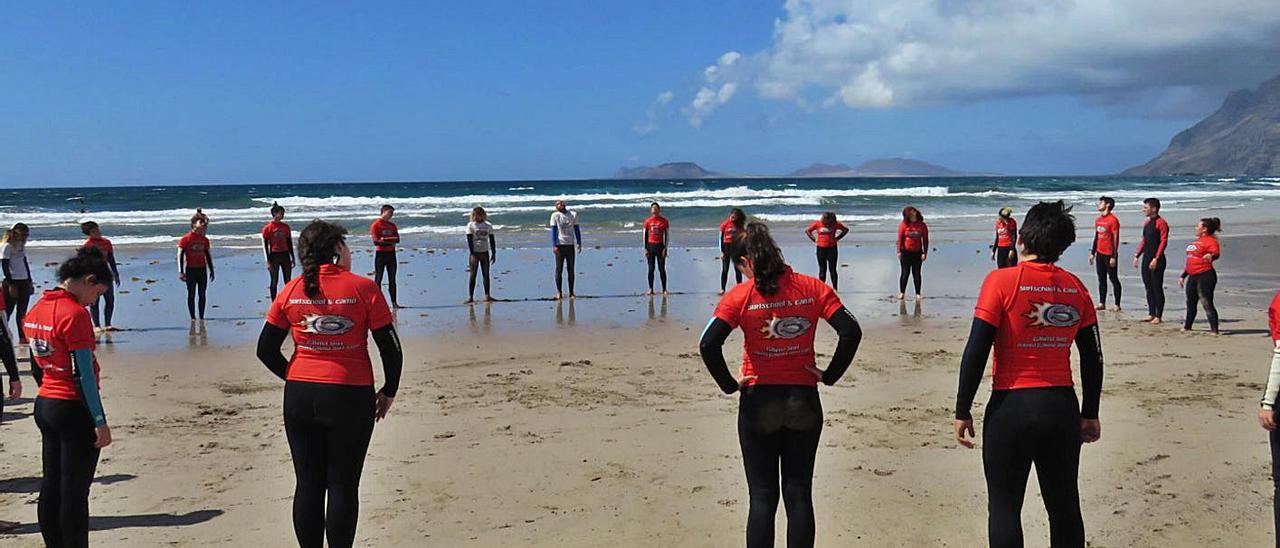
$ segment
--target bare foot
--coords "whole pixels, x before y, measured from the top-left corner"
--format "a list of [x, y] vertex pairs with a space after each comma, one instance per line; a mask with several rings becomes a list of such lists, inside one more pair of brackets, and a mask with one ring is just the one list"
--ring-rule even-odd
[[718, 293], [718, 295], [724, 295], [725, 291], [724, 290], [720, 290]]
[[1150, 322], [1152, 324], [1160, 324], [1162, 323], [1162, 319], [1158, 317], [1154, 317]]
[[669, 294], [669, 293], [665, 288], [662, 292], [663, 297], [664, 296], [668, 296]]
[[918, 301], [922, 300], [924, 297], [920, 294], [916, 294], [915, 296], [915, 300]]
[[561, 293], [557, 293], [553, 298], [553, 299], [558, 301], [563, 299], [563, 295]]
[[495, 299], [490, 295], [486, 295], [484, 300], [486, 301], [484, 302], [495, 302]]
[[465, 304], [469, 305], [474, 303], [475, 302], [473, 298], [469, 298], [462, 302]]
[[1095, 310], [1104, 310], [1106, 309], [1106, 305], [1104, 304], [1099, 304], [1095, 306]]
[[570, 292], [569, 297], [571, 300], [576, 299], [576, 294]]
[[1119, 312], [1123, 311], [1122, 310], [1121, 306], [1117, 305], [1116, 307], [1115, 305], [1114, 311]]
[[900, 302], [901, 301], [905, 300], [905, 294], [903, 293], [899, 293], [897, 298]]
[[651, 296], [652, 296], [655, 294], [653, 289], [649, 289], [646, 293], [646, 295]]
[[1149, 316], [1144, 317], [1141, 321], [1146, 322], [1150, 322], [1156, 318], [1153, 316], [1147, 315]]

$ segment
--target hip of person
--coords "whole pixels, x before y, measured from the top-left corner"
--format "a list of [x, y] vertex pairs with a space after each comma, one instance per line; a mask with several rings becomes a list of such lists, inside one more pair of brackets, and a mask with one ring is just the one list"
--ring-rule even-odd
[[344, 384], [291, 379], [286, 380], [283, 398], [285, 419], [316, 420], [329, 423], [347, 421], [373, 422], [375, 414], [376, 394], [372, 384]]
[[293, 261], [291, 254], [287, 251], [273, 251], [268, 254], [267, 259], [268, 263], [274, 265], [286, 265], [284, 266], [292, 265]]

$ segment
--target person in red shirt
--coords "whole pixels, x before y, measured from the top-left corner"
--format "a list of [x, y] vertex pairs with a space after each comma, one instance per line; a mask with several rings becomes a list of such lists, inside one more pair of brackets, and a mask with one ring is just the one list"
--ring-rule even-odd
[[[720, 248], [720, 259], [722, 263], [722, 270], [720, 278], [721, 284], [720, 294], [724, 293], [727, 286], [728, 273], [732, 264], [732, 260], [729, 251], [735, 239], [744, 229], [746, 222], [746, 215], [741, 208], [732, 208], [728, 217], [719, 225], [718, 240]], [[734, 266], [734, 275], [737, 284], [743, 281], [742, 273]]]
[[838, 290], [838, 242], [849, 232], [847, 227], [838, 221], [834, 212], [824, 212], [818, 220], [809, 225], [805, 232], [806, 236], [816, 244], [816, 252], [819, 270], [819, 280], [825, 281], [829, 270], [832, 288]]
[[[749, 280], [736, 286], [722, 297], [701, 337], [699, 348], [702, 360], [723, 393], [741, 392], [738, 427], [750, 499], [746, 534], [748, 547], [773, 546], [776, 507], [781, 493], [786, 508], [788, 546], [814, 546], [815, 524], [811, 492], [815, 458], [823, 421], [816, 383], [834, 385], [851, 364], [862, 336], [857, 320], [843, 305], [834, 290], [820, 280], [794, 272], [785, 261], [765, 224], [753, 221], [735, 241], [729, 252]], [[840, 336], [827, 370], [817, 369], [814, 345], [818, 319], [825, 319]], [[722, 346], [731, 333], [740, 327], [744, 335], [744, 351], [741, 377], [735, 378], [724, 359]]]
[[1165, 301], [1163, 282], [1167, 261], [1165, 253], [1169, 237], [1169, 225], [1159, 214], [1161, 204], [1157, 198], [1146, 198], [1143, 203], [1143, 212], [1146, 218], [1143, 229], [1143, 234], [1133, 260], [1133, 267], [1138, 268], [1141, 261], [1140, 273], [1144, 284], [1148, 306], [1148, 316], [1142, 320], [1155, 324], [1161, 324]]
[[[88, 221], [81, 224], [82, 233], [87, 236], [87, 240], [82, 244], [82, 248], [92, 247], [98, 249], [104, 256], [112, 271], [115, 286], [119, 287], [121, 283], [118, 267], [112, 244], [108, 239], [103, 237], [99, 226], [96, 222]], [[93, 325], [97, 331], [116, 331], [112, 321], [114, 309], [114, 289], [109, 285], [101, 300], [103, 304], [102, 313], [100, 317], [99, 303], [96, 299], [90, 308]], [[105, 319], [105, 323], [100, 322], [100, 318]]]
[[272, 300], [276, 297], [279, 280], [281, 273], [286, 284], [291, 280], [294, 261], [294, 252], [290, 226], [282, 221], [285, 215], [285, 208], [274, 202], [270, 210], [273, 219], [264, 226], [261, 233], [265, 260], [270, 277], [269, 293]]
[[112, 442], [99, 391], [99, 364], [94, 355], [95, 335], [87, 307], [110, 288], [114, 274], [97, 248], [80, 248], [74, 257], [61, 264], [57, 270], [58, 286], [45, 292], [24, 318], [22, 329], [26, 332], [34, 367], [32, 373], [39, 387], [34, 409], [35, 422], [41, 433], [43, 471], [37, 508], [40, 531], [46, 546], [88, 546], [89, 518], [88, 497], [101, 450]]
[[204, 321], [206, 306], [206, 295], [208, 283], [216, 278], [209, 240], [206, 235], [207, 223], [198, 219], [193, 222], [191, 231], [179, 240], [177, 258], [179, 279], [185, 282], [187, 290], [187, 305], [190, 317], [193, 322], [197, 319], [196, 299], [197, 293], [199, 302], [198, 315], [199, 320]]
[[375, 248], [374, 268], [375, 274], [374, 281], [381, 288], [384, 271], [387, 276], [387, 285], [392, 307], [398, 308], [396, 276], [397, 270], [396, 245], [400, 243], [398, 228], [391, 220], [395, 211], [394, 207], [388, 204], [381, 207], [380, 216], [370, 225], [370, 232]]
[[1221, 230], [1221, 221], [1216, 218], [1201, 218], [1196, 227], [1197, 239], [1186, 247], [1186, 265], [1180, 277], [1179, 283], [1180, 287], [1185, 287], [1187, 300], [1186, 317], [1181, 331], [1190, 331], [1197, 314], [1197, 306], [1202, 304], [1209, 322], [1211, 331], [1215, 335], [1219, 334], [1219, 318], [1213, 299], [1217, 281], [1217, 276], [1214, 262], [1220, 258], [1220, 244], [1215, 234]]
[[1090, 264], [1095, 265], [1098, 279], [1099, 291], [1097, 310], [1104, 310], [1108, 291], [1108, 277], [1115, 289], [1115, 311], [1121, 311], [1121, 287], [1118, 272], [1118, 257], [1120, 246], [1120, 224], [1117, 217], [1112, 213], [1116, 200], [1107, 196], [1101, 196], [1097, 204], [1097, 208], [1100, 214], [1095, 221], [1095, 233], [1089, 259]]
[[[1271, 451], [1271, 463], [1273, 486], [1273, 515], [1275, 531], [1280, 532], [1280, 429], [1276, 429], [1277, 421], [1275, 406], [1278, 394], [1280, 394], [1280, 291], [1273, 299], [1268, 310], [1269, 327], [1272, 349], [1272, 355], [1266, 387], [1258, 413], [1258, 419], [1261, 426], [1269, 432], [1269, 443]], [[1277, 534], [1277, 545], [1280, 545], [1280, 534]]]
[[643, 223], [643, 236], [644, 248], [648, 269], [648, 288], [647, 295], [654, 295], [654, 277], [655, 263], [659, 272], [664, 295], [668, 294], [666, 269], [665, 265], [668, 252], [669, 238], [669, 221], [661, 215], [661, 209], [657, 201], [650, 204], [651, 215]]
[[[376, 422], [384, 418], [394, 402], [400, 378], [403, 358], [390, 310], [377, 284], [351, 272], [351, 252], [345, 241], [346, 229], [317, 219], [301, 232], [298, 245], [302, 276], [287, 283], [270, 306], [257, 346], [257, 356], [271, 372], [284, 381], [284, 425], [297, 478], [292, 511], [296, 539], [301, 547], [322, 547], [326, 536], [330, 547], [350, 547], [354, 543], [358, 512], [358, 488], [362, 467]], [[385, 370], [382, 388], [374, 392], [374, 372], [366, 343], [371, 332]], [[291, 358], [285, 359], [280, 347], [291, 334], [295, 349]]]
[[995, 238], [992, 248], [992, 260], [997, 261], [997, 268], [1005, 268], [1017, 265], [1017, 253], [1016, 249], [1017, 237], [1017, 221], [1013, 217], [1013, 208], [1005, 207], [998, 212], [998, 217], [995, 224]]
[[922, 263], [927, 259], [929, 247], [929, 239], [928, 228], [920, 211], [916, 207], [908, 206], [902, 211], [903, 221], [899, 224], [896, 246], [901, 269], [898, 300], [904, 300], [908, 278], [914, 276], [914, 286], [917, 300], [922, 299], [921, 290], [922, 281], [921, 276]]
[[[975, 432], [970, 409], [994, 344], [992, 364], [993, 391], [985, 412], [982, 456], [988, 489], [989, 542], [992, 547], [1023, 546], [1021, 512], [1030, 468], [1035, 466], [1049, 520], [1051, 547], [1084, 547], [1085, 539], [1077, 483], [1081, 444], [1099, 440], [1101, 430], [1098, 413], [1103, 367], [1096, 313], [1084, 284], [1074, 275], [1054, 264], [1075, 238], [1075, 224], [1068, 207], [1061, 201], [1042, 202], [1028, 210], [1021, 230], [1022, 254], [1019, 266], [992, 271], [982, 283], [969, 337], [961, 362], [955, 412], [955, 438], [959, 444], [972, 449]], [[1073, 386], [1070, 355], [1073, 342], [1080, 353], [1083, 405], [1078, 402]]]

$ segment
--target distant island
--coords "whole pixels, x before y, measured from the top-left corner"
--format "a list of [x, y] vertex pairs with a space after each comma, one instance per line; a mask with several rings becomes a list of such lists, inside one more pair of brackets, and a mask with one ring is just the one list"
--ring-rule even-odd
[[[783, 176], [800, 178], [811, 177], [815, 178], [826, 177], [942, 177], [976, 175], [972, 173], [961, 172], [923, 161], [901, 158], [884, 158], [865, 161], [854, 168], [844, 163], [836, 164], [817, 163], [788, 173]], [[769, 177], [775, 175], [743, 175], [729, 174], [710, 171], [693, 162], [672, 162], [654, 166], [624, 167], [616, 171], [615, 178], [622, 179], [689, 179], [727, 177]]]
[[1166, 150], [1147, 163], [1122, 171], [1123, 176], [1207, 175], [1268, 176], [1280, 175], [1280, 76], [1261, 84], [1256, 90], [1238, 90], [1229, 94], [1220, 108], [1210, 116], [1173, 137]]
[[692, 179], [714, 177], [719, 175], [706, 170], [694, 162], [670, 162], [654, 167], [650, 166], [628, 167], [620, 168], [614, 177], [619, 179]]

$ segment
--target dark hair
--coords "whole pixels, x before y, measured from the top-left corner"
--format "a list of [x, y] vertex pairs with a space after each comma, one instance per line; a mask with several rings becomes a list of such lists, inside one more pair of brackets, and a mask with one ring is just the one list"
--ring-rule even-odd
[[395, 209], [392, 205], [388, 204], [385, 204], [380, 207], [380, 212], [385, 212], [389, 210], [394, 211]]
[[286, 210], [284, 207], [278, 204], [279, 203], [274, 201], [270, 209], [271, 214], [274, 215], [278, 213], [278, 212], [282, 213]]
[[96, 222], [92, 221], [87, 221], [80, 224], [80, 227], [84, 235], [90, 235], [93, 230], [99, 228], [99, 226]]
[[651, 208], [657, 206], [657, 207], [661, 207], [658, 202], [654, 201], [648, 206]]
[[921, 212], [916, 208], [912, 206], [906, 206], [902, 211], [903, 221], [911, 221], [910, 217], [913, 213], [917, 222], [923, 222], [924, 218]]
[[761, 222], [751, 222], [746, 225], [745, 230], [737, 235], [732, 245], [731, 255], [735, 263], [747, 258], [752, 264], [752, 275], [755, 287], [762, 295], [767, 297], [776, 293], [779, 288], [778, 280], [786, 270], [786, 264], [781, 251], [771, 236], [767, 225]]
[[832, 225], [836, 223], [837, 219], [835, 213], [830, 211], [828, 211], [821, 214], [820, 221], [825, 225]]
[[87, 275], [95, 276], [95, 283], [101, 285], [110, 285], [113, 280], [113, 275], [109, 265], [101, 251], [94, 246], [78, 249], [75, 255], [62, 263], [57, 270], [57, 277], [60, 282], [83, 277]]
[[1049, 262], [1056, 262], [1064, 251], [1076, 240], [1074, 218], [1071, 214], [1072, 207], [1067, 205], [1061, 200], [1053, 202], [1041, 202], [1031, 208], [1025, 216], [1019, 235], [1025, 252], [1036, 255], [1038, 259]]
[[[1098, 201], [1105, 203], [1107, 206], [1108, 211], [1112, 210], [1115, 206], [1115, 202], [1114, 198], [1107, 196], [1101, 196]], [[1158, 201], [1156, 206], [1158, 209]]]
[[1161, 206], [1160, 200], [1156, 198], [1148, 198], [1143, 200], [1143, 203], [1150, 206], [1158, 211]]
[[1221, 230], [1221, 222], [1219, 218], [1214, 217], [1212, 218], [1201, 218], [1200, 221], [1204, 226], [1208, 235], [1213, 235]]
[[729, 217], [737, 227], [741, 228], [745, 226], [747, 217], [744, 211], [740, 208], [731, 208]]
[[313, 220], [300, 234], [298, 241], [299, 260], [302, 267], [302, 275], [304, 283], [304, 292], [310, 298], [314, 299], [320, 297], [319, 275], [321, 266], [333, 263], [336, 256], [338, 245], [345, 242], [346, 229], [339, 225], [330, 223], [320, 220]]

